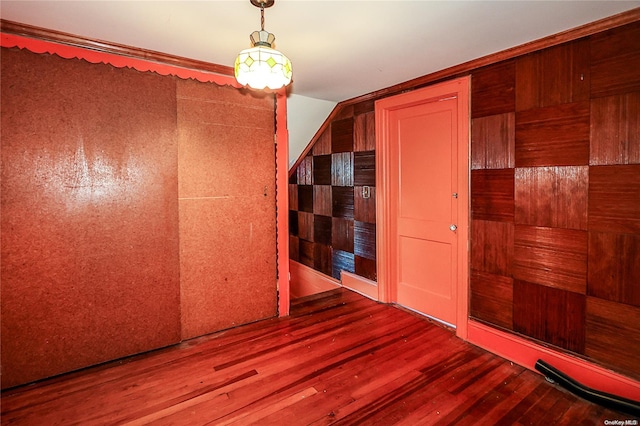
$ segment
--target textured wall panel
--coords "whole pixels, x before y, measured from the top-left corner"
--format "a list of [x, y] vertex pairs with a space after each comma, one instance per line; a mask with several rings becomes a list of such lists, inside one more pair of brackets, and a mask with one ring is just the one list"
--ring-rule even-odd
[[332, 173], [331, 166], [332, 162], [331, 159], [331, 155], [322, 155], [318, 156], [313, 156], [313, 185], [331, 185], [331, 179]]
[[516, 83], [515, 60], [510, 60], [484, 67], [473, 72], [473, 81], [471, 87], [472, 94], [471, 111], [471, 118], [476, 118], [491, 115], [506, 113], [515, 111], [515, 85]]
[[640, 20], [628, 25], [591, 36], [590, 52], [591, 62], [591, 98], [623, 93], [635, 92], [640, 90], [640, 43]]
[[318, 271], [326, 275], [330, 275], [332, 272], [332, 250], [330, 246], [325, 244], [317, 243], [317, 241], [314, 245], [314, 249], [313, 268]]
[[520, 111], [579, 101], [589, 100], [589, 47], [587, 38], [576, 41], [556, 46], [519, 57], [516, 62], [516, 111]]
[[[589, 264], [588, 277], [588, 295], [616, 302], [624, 303], [640, 307], [640, 235], [626, 234], [617, 234], [594, 232], [589, 232], [589, 255], [588, 260]], [[602, 256], [605, 252], [608, 256]]]
[[297, 169], [297, 184], [302, 185], [312, 185], [313, 181], [313, 160], [312, 156], [306, 156], [301, 162]]
[[589, 163], [590, 110], [589, 101], [580, 102], [524, 111], [516, 114], [515, 147], [515, 161], [516, 167], [544, 166], [559, 165], [585, 165]]
[[336, 120], [331, 123], [331, 153], [354, 152], [354, 122], [353, 118], [344, 118], [346, 119]]
[[508, 329], [513, 329], [513, 319], [512, 315], [513, 307], [513, 279], [505, 276], [498, 275], [472, 270], [470, 280], [471, 295], [470, 304], [470, 316]]
[[372, 186], [369, 187], [369, 197], [365, 199], [364, 192], [364, 188], [360, 186], [354, 186], [354, 219], [359, 221], [372, 223], [376, 223], [376, 188]]
[[309, 267], [314, 268], [314, 243], [303, 239], [299, 239], [299, 262]]
[[324, 130], [321, 134], [317, 140], [314, 144], [312, 150], [312, 155], [320, 155], [331, 154], [331, 134], [329, 130]]
[[477, 219], [503, 221], [513, 221], [514, 215], [514, 169], [500, 169], [496, 170], [475, 170], [471, 171], [471, 213], [473, 219]]
[[375, 224], [355, 221], [354, 226], [354, 253], [358, 256], [374, 260], [376, 259], [376, 228]]
[[376, 186], [375, 159], [375, 151], [367, 151], [365, 152], [356, 152], [354, 155], [354, 179], [353, 184], [357, 186]]
[[371, 151], [375, 150], [375, 112], [367, 112], [369, 113], [360, 114], [355, 116], [354, 131], [354, 151], [358, 152], [363, 151]]
[[332, 265], [332, 276], [337, 279], [341, 279], [341, 271], [343, 270], [348, 272], [355, 273], [355, 258], [353, 253], [351, 253], [339, 250], [333, 250]]
[[353, 219], [354, 215], [354, 191], [353, 187], [334, 187], [332, 189], [332, 199], [333, 209], [332, 216], [335, 217], [349, 219]]
[[298, 185], [298, 210], [304, 212], [312, 213], [314, 210], [314, 193], [313, 186], [309, 185]]
[[558, 227], [574, 229], [587, 229], [588, 166], [572, 166], [570, 167], [549, 167], [517, 168], [515, 172], [515, 223], [548, 227]]
[[640, 324], [640, 307], [621, 304], [588, 296], [586, 306], [586, 343], [585, 354], [610, 366], [614, 366], [636, 380], [640, 380], [640, 371], [638, 367], [640, 358], [640, 333], [638, 333], [638, 324]]
[[585, 339], [585, 314], [586, 296], [558, 289], [516, 280], [514, 281], [513, 298], [514, 306], [513, 315], [514, 330], [537, 339], [577, 353], [584, 353]]
[[331, 185], [336, 186], [353, 186], [354, 166], [354, 152], [346, 152], [344, 153], [332, 154], [331, 169]]
[[289, 231], [292, 236], [298, 236], [298, 212], [293, 210], [289, 210]]
[[332, 212], [332, 190], [330, 185], [313, 185], [313, 213], [317, 215], [331, 216]]
[[313, 241], [320, 244], [331, 245], [332, 229], [332, 218], [327, 216], [314, 215], [314, 237]]
[[333, 218], [331, 241], [331, 245], [334, 249], [354, 253], [354, 221], [349, 219]]
[[289, 183], [288, 187], [289, 203], [289, 209], [292, 210], [298, 210], [298, 188], [297, 184], [295, 184]]
[[[274, 125], [272, 96], [257, 97], [231, 88], [199, 83], [193, 80], [177, 80], [178, 171], [180, 238], [180, 269], [182, 338], [187, 339], [256, 320], [276, 316], [277, 289], [275, 280], [276, 270], [275, 233], [275, 162], [273, 144]], [[252, 117], [251, 127], [247, 127], [247, 115]]]
[[515, 113], [512, 112], [473, 119], [471, 123], [471, 169], [498, 169], [513, 168], [515, 164]]
[[487, 221], [481, 220], [472, 220], [471, 225], [471, 250], [470, 267], [475, 270], [505, 276], [511, 276], [514, 245], [514, 227], [513, 223], [507, 222]]
[[372, 259], [369, 259], [358, 256], [355, 256], [355, 273], [365, 278], [375, 281], [377, 280], [377, 269], [376, 261]]
[[2, 387], [8, 387], [170, 344], [180, 341], [180, 296], [178, 230], [176, 107], [175, 79], [71, 59], [2, 48], [0, 149], [2, 158], [1, 203], [1, 327]]
[[513, 276], [516, 279], [562, 289], [586, 295], [587, 261], [587, 231], [516, 225], [514, 236]]
[[591, 132], [590, 165], [609, 165], [636, 164], [640, 163], [640, 92], [626, 94], [595, 99], [591, 103]]
[[589, 229], [607, 232], [640, 234], [640, 165], [627, 165], [623, 166], [596, 166], [589, 168]]
[[314, 242], [314, 214], [305, 212], [298, 211], [298, 237], [304, 240]]
[[294, 236], [290, 236], [289, 241], [289, 245], [290, 259], [299, 262], [300, 257], [299, 252], [299, 238]]

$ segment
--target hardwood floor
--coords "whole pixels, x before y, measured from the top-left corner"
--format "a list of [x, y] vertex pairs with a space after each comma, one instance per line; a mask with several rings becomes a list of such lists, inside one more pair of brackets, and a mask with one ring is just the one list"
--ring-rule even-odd
[[340, 289], [294, 301], [289, 318], [262, 321], [189, 341], [176, 346], [94, 367], [3, 392], [1, 400], [1, 424], [55, 425], [129, 424], [223, 425], [228, 424], [292, 425], [353, 424], [403, 425], [436, 424], [443, 425], [584, 424], [603, 425], [605, 420], [625, 420], [631, 417], [587, 402], [545, 381], [543, 377], [460, 340], [449, 331], [421, 317], [394, 307], [379, 304], [347, 290]]

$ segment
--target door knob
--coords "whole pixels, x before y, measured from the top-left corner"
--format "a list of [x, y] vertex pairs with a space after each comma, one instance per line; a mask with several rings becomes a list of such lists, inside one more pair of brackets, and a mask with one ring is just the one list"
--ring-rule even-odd
[[451, 231], [455, 232], [457, 228], [458, 227], [454, 224], [451, 224], [449, 228], [450, 228]]

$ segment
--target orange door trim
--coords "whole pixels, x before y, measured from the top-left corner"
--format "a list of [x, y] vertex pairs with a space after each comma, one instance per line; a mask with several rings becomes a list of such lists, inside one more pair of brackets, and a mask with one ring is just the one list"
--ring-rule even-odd
[[396, 301], [397, 287], [395, 266], [391, 259], [397, 222], [393, 212], [397, 211], [397, 200], [392, 199], [389, 194], [397, 183], [392, 181], [394, 163], [391, 160], [392, 152], [390, 128], [390, 116], [393, 111], [419, 104], [440, 99], [457, 98], [457, 128], [458, 190], [457, 232], [459, 237], [457, 252], [458, 261], [456, 287], [457, 291], [456, 310], [456, 336], [466, 340], [468, 329], [469, 265], [469, 221], [470, 213], [469, 190], [469, 165], [470, 127], [469, 102], [470, 78], [468, 76], [376, 101], [375, 106], [376, 138], [376, 181], [377, 249], [378, 301], [392, 303]]

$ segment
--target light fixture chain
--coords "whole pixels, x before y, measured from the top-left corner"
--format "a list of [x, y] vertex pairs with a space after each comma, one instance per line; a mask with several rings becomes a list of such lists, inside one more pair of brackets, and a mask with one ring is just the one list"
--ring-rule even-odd
[[264, 7], [262, 2], [261, 11], [261, 30], [264, 31]]

